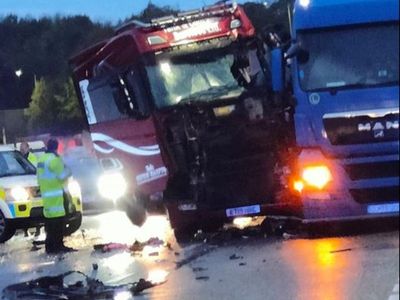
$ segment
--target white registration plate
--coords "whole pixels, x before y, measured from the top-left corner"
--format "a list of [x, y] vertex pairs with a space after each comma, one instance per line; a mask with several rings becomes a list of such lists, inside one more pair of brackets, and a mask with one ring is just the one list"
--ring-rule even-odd
[[399, 212], [399, 203], [389, 203], [387, 204], [368, 205], [368, 206], [367, 210], [369, 214], [379, 214], [388, 213]]
[[260, 213], [261, 211], [260, 205], [251, 205], [253, 206], [248, 206], [233, 208], [226, 209], [226, 213], [227, 217], [234, 217], [247, 215], [256, 214]]

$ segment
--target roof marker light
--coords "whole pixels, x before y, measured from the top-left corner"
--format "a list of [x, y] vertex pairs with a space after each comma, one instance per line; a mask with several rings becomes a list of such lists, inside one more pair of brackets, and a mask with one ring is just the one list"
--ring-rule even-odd
[[311, 0], [299, 0], [300, 5], [305, 8], [309, 8], [308, 7], [310, 4]]
[[231, 21], [230, 28], [232, 29], [236, 29], [240, 27], [241, 27], [242, 24], [240, 20], [239, 19], [235, 19]]
[[159, 36], [155, 35], [156, 36], [150, 36], [147, 38], [149, 45], [158, 45], [166, 43], [167, 41], [163, 38]]

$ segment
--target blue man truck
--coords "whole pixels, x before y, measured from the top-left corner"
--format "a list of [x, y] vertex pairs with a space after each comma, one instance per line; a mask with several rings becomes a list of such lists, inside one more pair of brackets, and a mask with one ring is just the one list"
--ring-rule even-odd
[[291, 28], [292, 33], [291, 45], [285, 53], [279, 48], [272, 51], [273, 87], [276, 92], [282, 91], [284, 84], [285, 66], [290, 66], [290, 82], [296, 102], [294, 120], [297, 147], [296, 162], [293, 172], [292, 185], [299, 195], [302, 205], [301, 216], [304, 222], [327, 221], [379, 217], [398, 217], [399, 211], [399, 0], [299, 0], [295, 2]]

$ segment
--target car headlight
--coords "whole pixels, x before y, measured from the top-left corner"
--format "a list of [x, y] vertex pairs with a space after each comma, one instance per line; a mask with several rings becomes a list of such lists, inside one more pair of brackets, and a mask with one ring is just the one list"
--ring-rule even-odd
[[99, 178], [98, 183], [98, 189], [102, 197], [112, 200], [116, 200], [120, 198], [126, 193], [127, 189], [127, 184], [126, 180], [121, 173], [106, 173]]
[[24, 202], [28, 200], [30, 196], [28, 190], [22, 187], [15, 187], [10, 190], [10, 194], [12, 199], [18, 202]]
[[75, 180], [70, 180], [68, 183], [68, 189], [70, 193], [73, 198], [81, 198], [81, 189], [79, 183]]
[[304, 169], [302, 173], [302, 178], [303, 180], [308, 186], [316, 188], [320, 190], [321, 190], [326, 187], [327, 184], [332, 180], [332, 176], [331, 172], [327, 166], [323, 165], [320, 165], [316, 166], [311, 166], [304, 168]]

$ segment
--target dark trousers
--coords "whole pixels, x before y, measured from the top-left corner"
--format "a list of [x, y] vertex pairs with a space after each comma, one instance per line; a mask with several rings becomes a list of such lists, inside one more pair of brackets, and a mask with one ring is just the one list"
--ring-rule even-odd
[[55, 252], [63, 248], [64, 244], [63, 243], [65, 223], [65, 219], [66, 218], [63, 217], [59, 218], [46, 218], [45, 223], [46, 238], [45, 242], [45, 246], [46, 252]]

